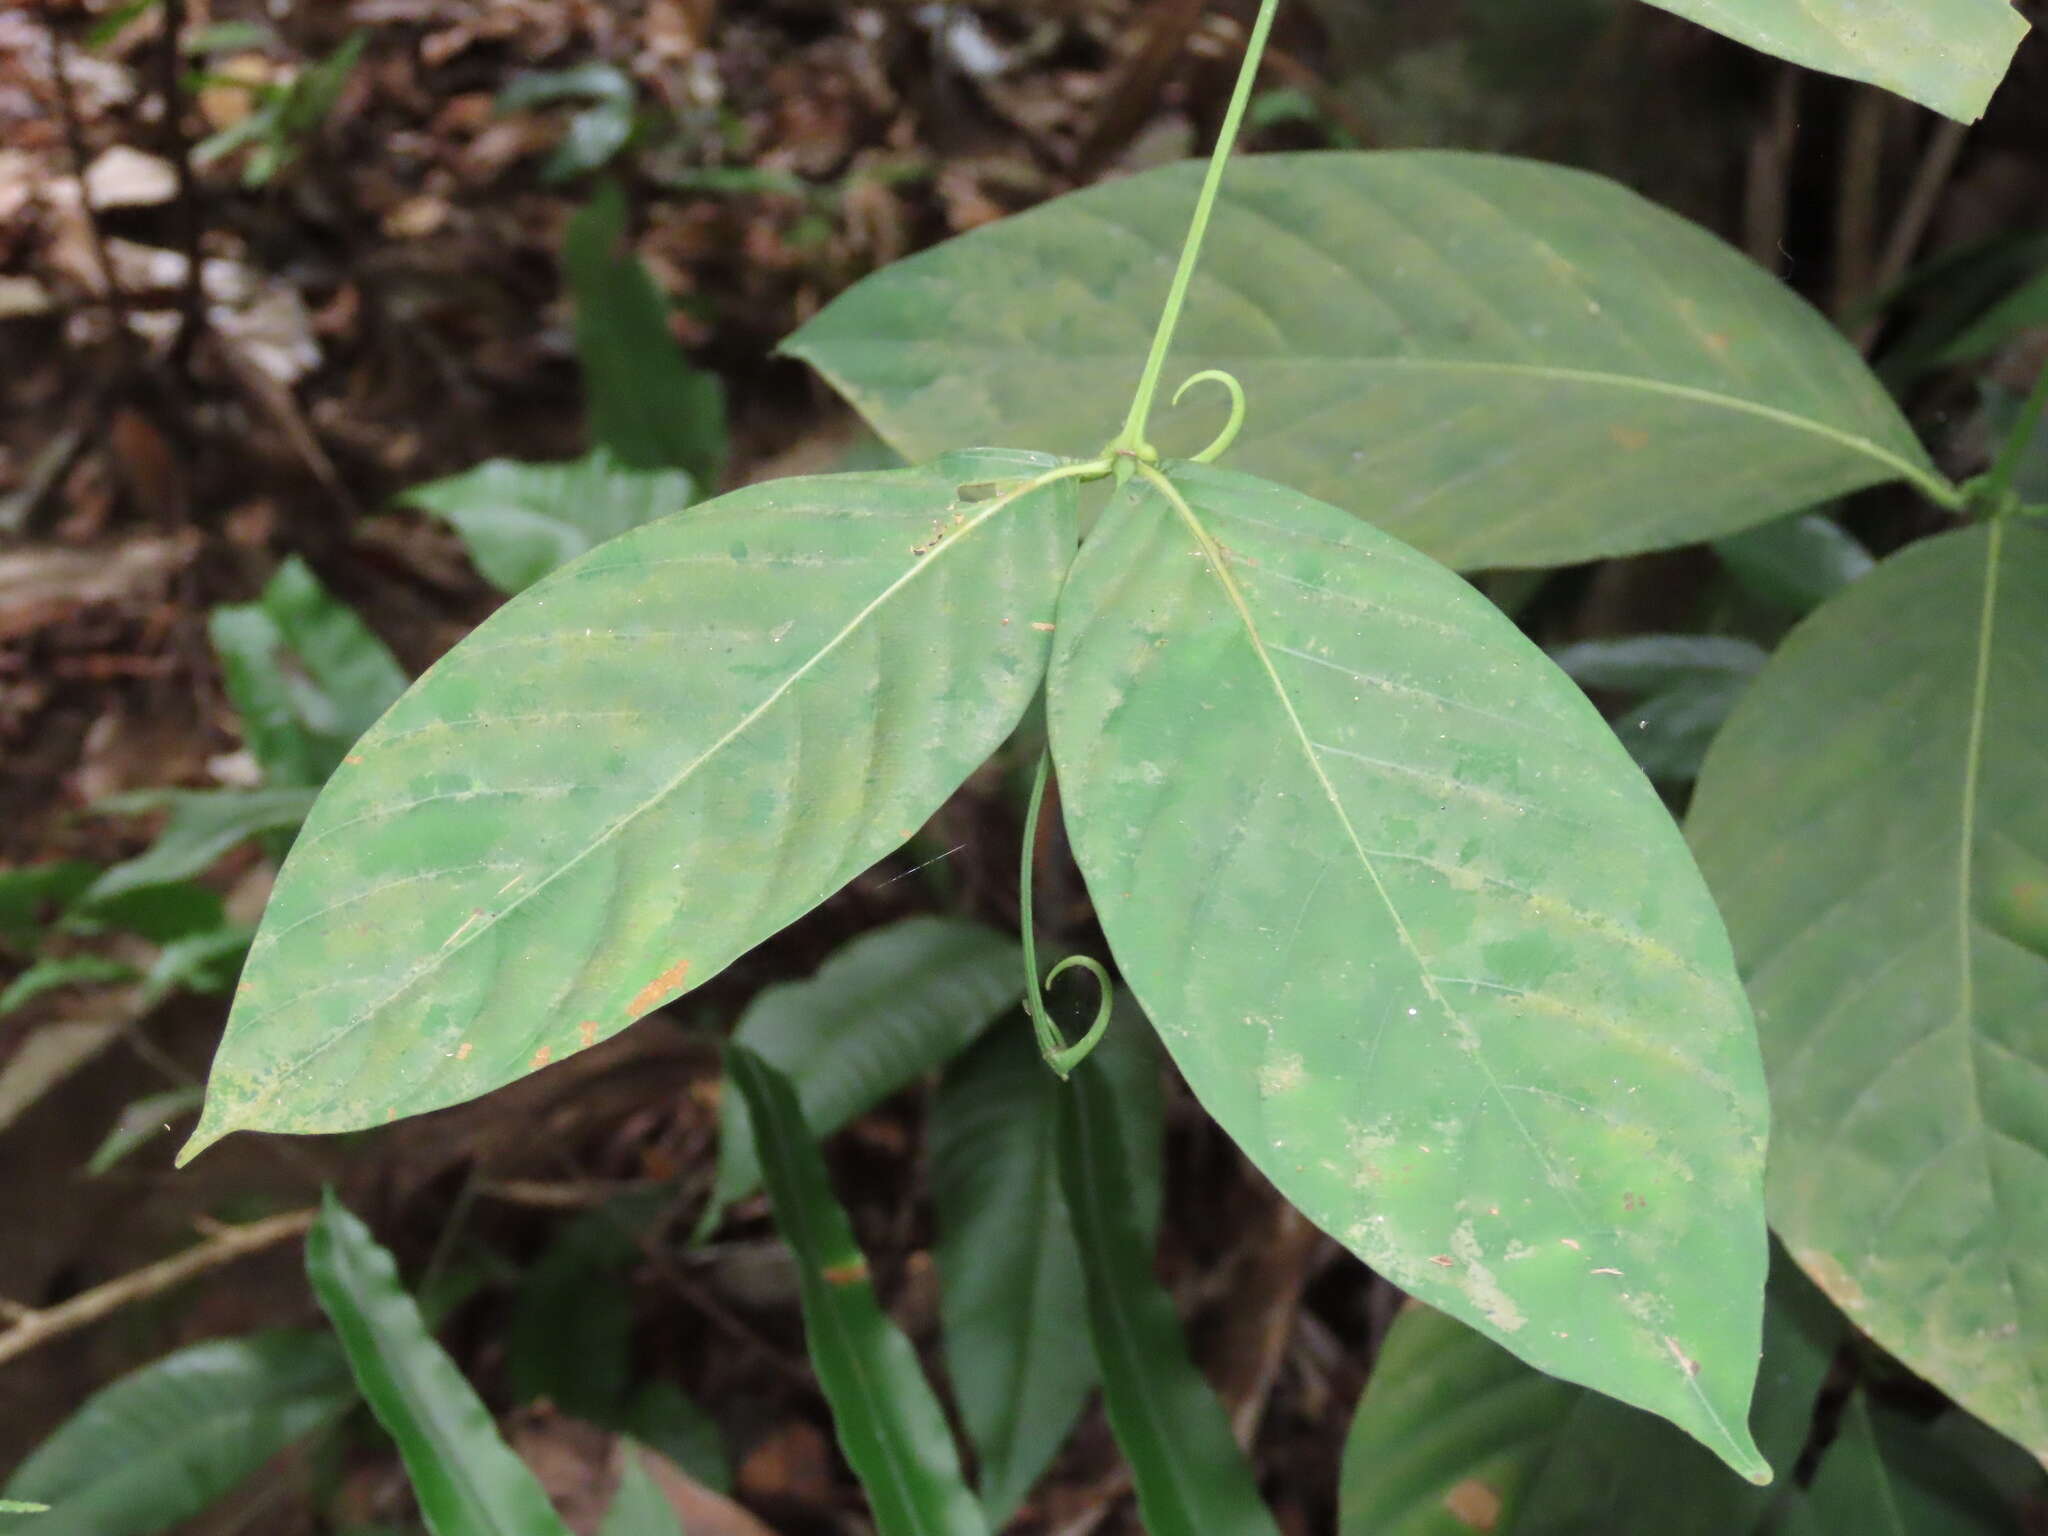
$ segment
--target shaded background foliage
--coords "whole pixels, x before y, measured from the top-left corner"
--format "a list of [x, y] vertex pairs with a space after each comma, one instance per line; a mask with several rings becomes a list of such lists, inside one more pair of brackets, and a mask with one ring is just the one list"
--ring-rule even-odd
[[[895, 258], [1075, 187], [1207, 148], [1250, 9], [1182, 0], [1025, 0], [964, 10], [668, 0], [626, 5], [357, 0], [347, 6], [52, 6], [0, 15], [0, 708], [0, 857], [12, 868], [78, 859], [85, 875], [141, 853], [197, 801], [84, 815], [116, 793], [314, 783], [362, 721], [291, 593], [302, 572], [368, 629], [351, 655], [382, 678], [423, 668], [519, 582], [400, 494], [499, 458], [572, 465], [600, 441], [644, 473], [689, 473], [702, 491], [883, 457], [810, 373], [772, 348], [848, 283]], [[490, 1099], [344, 1142], [237, 1139], [173, 1181], [162, 1136], [90, 1179], [80, 1173], [132, 1103], [135, 1136], [194, 1107], [163, 1100], [203, 1072], [224, 1009], [192, 945], [260, 911], [275, 846], [190, 844], [186, 905], [47, 939], [41, 920], [70, 898], [53, 886], [0, 916], [9, 979], [56, 960], [48, 989], [0, 1019], [0, 1297], [46, 1307], [181, 1246], [194, 1223], [302, 1206], [329, 1180], [397, 1251], [451, 1350], [494, 1408], [542, 1397], [586, 1417], [627, 1416], [785, 1532], [842, 1530], [858, 1504], [805, 1365], [794, 1272], [755, 1197], [709, 1246], [681, 1245], [719, 1164], [717, 1038], [763, 986], [805, 978], [849, 936], [935, 908], [1013, 927], [1017, 789], [993, 768], [970, 781], [915, 843], [664, 1016]], [[2048, 263], [2048, 45], [2032, 38], [1982, 124], [1967, 134], [1884, 94], [1780, 65], [1634, 0], [1313, 0], [1286, 11], [1252, 117], [1251, 149], [1442, 146], [1511, 150], [1601, 171], [1721, 233], [1832, 315], [1878, 362], [1946, 471], [1971, 472], [2048, 348], [2023, 286]], [[1287, 1530], [1329, 1529], [1342, 1430], [1400, 1298], [1312, 1234], [1178, 1092], [1169, 1100], [1161, 1269]], [[1713, 627], [1772, 642], [1804, 607], [1782, 553], [1745, 583], [1739, 551], [1693, 549], [1479, 582], [1545, 645], [1577, 645], [1574, 676], [1638, 727], [1623, 734], [1676, 804], [1752, 661], [1724, 650], [1619, 666], [1604, 638]], [[14, 1464], [93, 1388], [179, 1344], [317, 1321], [294, 1251], [275, 1250], [0, 1366], [0, 1464]], [[923, 1347], [938, 1331], [924, 1092], [896, 1092], [829, 1143], [831, 1166], [888, 1313]], [[730, 429], [664, 447], [635, 425], [634, 387], [588, 367], [591, 319], [568, 303], [567, 277], [632, 252], [653, 276], [651, 310], [725, 399]], [[197, 1530], [313, 1530], [312, 1486], [341, 1525], [406, 1518], [393, 1458], [357, 1436], [273, 1467]], [[1099, 1413], [1069, 1444], [1019, 1529], [1135, 1528]], [[562, 1496], [608, 1475], [555, 1412], [529, 1406], [514, 1438]], [[1851, 497], [1839, 523], [1880, 557], [1935, 527], [1934, 514], [1896, 485]], [[1847, 1426], [1927, 1407], [1927, 1390], [1878, 1360], [1832, 1399]], [[222, 619], [291, 637], [284, 693], [259, 713]], [[589, 1309], [580, 1361], [535, 1345], [568, 1298]], [[1078, 938], [1091, 923], [1079, 886], [1048, 860], [1049, 910]], [[184, 21], [178, 112], [162, 114], [166, 15]], [[664, 1381], [710, 1411], [711, 1429], [627, 1395]], [[618, 216], [578, 247], [570, 225], [593, 196]], [[622, 1192], [651, 1203], [621, 1228], [591, 1223]], [[203, 156], [187, 185], [175, 162], [223, 132], [248, 143]], [[628, 1349], [627, 1380], [572, 1372]]]

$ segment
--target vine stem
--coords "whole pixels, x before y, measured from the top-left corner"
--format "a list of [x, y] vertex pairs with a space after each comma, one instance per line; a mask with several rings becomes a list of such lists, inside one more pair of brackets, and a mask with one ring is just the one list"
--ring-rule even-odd
[[1148, 464], [1158, 457], [1146, 438], [1149, 417], [1170, 345], [1180, 317], [1226, 163], [1235, 145], [1279, 1], [1262, 0], [1249, 35], [1241, 65], [1145, 364], [1121, 432], [1105, 447], [1105, 453], [1131, 455]]
[[2039, 375], [2018, 414], [1996, 460], [1979, 488], [1979, 504], [1995, 516], [2004, 508], [2036, 427], [2048, 409], [2048, 359], [2044, 359]]

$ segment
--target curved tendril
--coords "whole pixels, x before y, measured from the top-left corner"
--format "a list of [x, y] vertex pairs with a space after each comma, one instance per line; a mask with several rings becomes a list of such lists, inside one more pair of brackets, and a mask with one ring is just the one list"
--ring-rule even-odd
[[[1025, 975], [1024, 1002], [1033, 1024], [1042, 1058], [1063, 1081], [1096, 1046], [1107, 1026], [1112, 1009], [1111, 987], [1105, 968], [1090, 957], [1076, 954], [1065, 958], [1040, 980], [1036, 952], [1032, 888], [1037, 826], [1050, 766], [1050, 749], [1041, 752], [1027, 804], [1019, 878], [1019, 907]], [[1096, 1017], [1080, 1040], [1069, 1045], [1046, 1010], [1043, 999], [1060, 973], [1079, 965], [1094, 974], [1100, 990]]]
[[1192, 462], [1209, 463], [1214, 461], [1231, 446], [1244, 424], [1247, 407], [1245, 391], [1239, 381], [1232, 375], [1220, 369], [1208, 369], [1193, 374], [1183, 381], [1172, 397], [1172, 404], [1177, 405], [1191, 386], [1205, 382], [1217, 382], [1225, 387], [1231, 398], [1230, 414], [1223, 428], [1209, 445], [1191, 457]]

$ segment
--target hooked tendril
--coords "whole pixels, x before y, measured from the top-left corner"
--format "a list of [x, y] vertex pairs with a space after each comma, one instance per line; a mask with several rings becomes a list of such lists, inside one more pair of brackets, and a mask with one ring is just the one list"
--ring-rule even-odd
[[[1112, 1010], [1111, 985], [1105, 968], [1090, 956], [1075, 954], [1062, 960], [1040, 979], [1037, 960], [1032, 889], [1037, 826], [1050, 766], [1050, 750], [1041, 752], [1027, 805], [1019, 879], [1019, 909], [1025, 971], [1024, 1005], [1032, 1020], [1041, 1055], [1054, 1072], [1064, 1081], [1097, 1045], [1107, 1027]], [[1059, 975], [1076, 965], [1092, 973], [1098, 984], [1098, 1006], [1095, 1018], [1078, 1042], [1068, 1043], [1044, 1006], [1044, 998]]]
[[1173, 396], [1171, 403], [1177, 405], [1190, 387], [1202, 382], [1217, 382], [1225, 387], [1231, 397], [1230, 414], [1223, 428], [1207, 447], [1191, 456], [1191, 462], [1211, 463], [1231, 446], [1244, 424], [1247, 407], [1245, 392], [1240, 382], [1232, 375], [1222, 369], [1206, 369], [1193, 374], [1183, 381]]

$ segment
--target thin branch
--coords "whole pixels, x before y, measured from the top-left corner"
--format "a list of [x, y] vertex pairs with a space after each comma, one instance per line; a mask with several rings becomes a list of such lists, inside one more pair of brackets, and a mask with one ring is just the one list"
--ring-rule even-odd
[[183, 127], [180, 43], [186, 16], [185, 0], [162, 0], [162, 34], [157, 52], [158, 88], [163, 113], [161, 152], [174, 168], [181, 242], [187, 259], [178, 324], [169, 353], [172, 368], [182, 373], [188, 368], [191, 348], [205, 320], [202, 262], [203, 223], [190, 158], [190, 144]]
[[[1946, 119], [1938, 123], [1928, 141], [1873, 276], [1872, 292], [1882, 295], [1901, 281], [1919, 248], [1957, 162], [1970, 125]], [[1860, 350], [1868, 352], [1882, 325], [1882, 316], [1872, 316], [1858, 331], [1855, 338]]]
[[109, 244], [99, 212], [90, 195], [87, 179], [89, 157], [81, 116], [69, 69], [70, 46], [57, 24], [50, 21], [51, 73], [60, 121], [95, 262], [123, 350], [133, 359], [136, 337], [130, 325], [131, 306], [117, 276]]
[[16, 1319], [0, 1336], [0, 1364], [52, 1340], [101, 1319], [130, 1304], [164, 1292], [193, 1277], [254, 1252], [306, 1233], [319, 1212], [305, 1209], [238, 1226], [222, 1228], [188, 1250], [88, 1290], [59, 1305], [46, 1309], [30, 1309], [9, 1305]]

